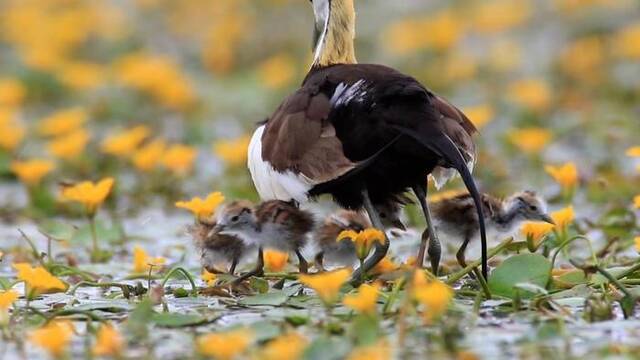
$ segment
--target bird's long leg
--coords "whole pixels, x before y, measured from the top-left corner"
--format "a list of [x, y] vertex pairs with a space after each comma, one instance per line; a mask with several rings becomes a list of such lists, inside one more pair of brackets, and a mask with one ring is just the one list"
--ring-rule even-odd
[[233, 276], [235, 272], [238, 262], [238, 258], [234, 258], [232, 261], [232, 262], [229, 269], [229, 274]]
[[258, 258], [257, 260], [256, 267], [252, 270], [244, 274], [238, 278], [233, 281], [232, 284], [235, 285], [242, 283], [244, 280], [248, 279], [253, 276], [260, 276], [264, 275], [264, 266], [263, 251], [262, 247], [259, 247], [258, 252]]
[[463, 243], [459, 249], [456, 254], [456, 258], [459, 264], [464, 270], [467, 266], [465, 256], [466, 249], [471, 238], [469, 234], [465, 234], [465, 238]]
[[437, 276], [438, 274], [439, 266], [441, 255], [441, 245], [439, 240], [435, 233], [433, 222], [427, 200], [427, 188], [426, 184], [421, 184], [413, 186], [413, 190], [420, 204], [427, 224], [427, 229], [424, 230], [422, 236], [416, 264], [419, 268], [423, 267], [425, 251], [427, 247], [427, 240], [428, 242], [428, 252], [430, 259], [433, 273]]
[[305, 274], [308, 272], [308, 263], [301, 253], [299, 249], [298, 248], [295, 252], [299, 262], [299, 272]]
[[[351, 284], [355, 286], [361, 283], [362, 275], [365, 274], [383, 259], [386, 255], [389, 248], [389, 241], [385, 233], [384, 242], [383, 244], [377, 243], [373, 254], [366, 259], [363, 265], [354, 271], [351, 278]], [[383, 224], [377, 211], [376, 211], [370, 198], [368, 190], [365, 188], [362, 192], [364, 209], [365, 208], [374, 227], [384, 232], [385, 229]]]
[[315, 266], [319, 272], [324, 272], [324, 267], [323, 263], [324, 259], [324, 252], [322, 251], [315, 256]]

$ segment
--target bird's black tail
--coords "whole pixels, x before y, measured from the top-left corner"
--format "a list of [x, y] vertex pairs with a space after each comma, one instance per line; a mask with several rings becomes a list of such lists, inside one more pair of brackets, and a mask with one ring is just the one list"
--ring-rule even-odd
[[482, 257], [482, 273], [485, 279], [487, 279], [488, 273], [488, 268], [486, 230], [482, 205], [481, 198], [473, 177], [470, 172], [464, 159], [458, 148], [448, 136], [440, 131], [430, 131], [428, 137], [417, 131], [403, 127], [397, 126], [395, 128], [402, 133], [414, 139], [438, 155], [448, 163], [452, 167], [458, 171], [467, 189], [473, 198], [477, 211], [481, 235]]

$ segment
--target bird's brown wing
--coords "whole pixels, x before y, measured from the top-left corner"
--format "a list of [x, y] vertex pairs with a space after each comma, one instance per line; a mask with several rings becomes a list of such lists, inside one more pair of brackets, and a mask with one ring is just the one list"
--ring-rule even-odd
[[302, 87], [283, 102], [268, 121], [262, 139], [262, 153], [263, 159], [271, 164], [275, 170], [282, 172], [289, 171], [302, 175], [313, 184], [319, 184], [337, 178], [354, 168], [355, 164], [344, 156], [342, 144], [336, 136], [335, 129], [328, 119], [331, 108], [330, 100], [326, 95], [312, 88]]

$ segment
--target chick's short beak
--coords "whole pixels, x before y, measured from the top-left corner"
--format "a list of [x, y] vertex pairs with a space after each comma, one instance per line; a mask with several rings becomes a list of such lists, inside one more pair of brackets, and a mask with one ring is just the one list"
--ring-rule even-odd
[[220, 224], [216, 224], [210, 232], [210, 235], [215, 233], [219, 234], [223, 232], [224, 231], [226, 227], [225, 226]]
[[545, 214], [541, 217], [543, 221], [548, 223], [551, 224], [555, 225], [555, 223], [553, 219], [547, 214]]
[[406, 227], [402, 221], [398, 219], [397, 219], [393, 221], [391, 225], [395, 228], [399, 229], [403, 231], [406, 231]]

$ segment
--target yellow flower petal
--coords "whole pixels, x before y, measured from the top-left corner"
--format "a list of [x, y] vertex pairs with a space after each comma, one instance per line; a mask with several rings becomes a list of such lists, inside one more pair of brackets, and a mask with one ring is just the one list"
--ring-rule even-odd
[[507, 133], [507, 138], [509, 142], [525, 153], [538, 153], [547, 145], [552, 138], [552, 133], [546, 129], [534, 127], [530, 128], [524, 128], [511, 131]]
[[86, 111], [82, 108], [71, 108], [54, 113], [40, 121], [38, 125], [38, 131], [41, 135], [48, 136], [58, 136], [67, 134], [78, 129], [87, 121], [88, 115]]
[[36, 186], [41, 182], [42, 178], [51, 172], [55, 167], [54, 163], [48, 160], [35, 159], [24, 161], [13, 161], [10, 166], [13, 173], [24, 183], [29, 186]]
[[89, 216], [93, 216], [97, 210], [97, 209], [106, 199], [111, 192], [115, 180], [111, 177], [100, 180], [97, 184], [87, 180], [71, 186], [63, 187], [61, 194], [63, 199], [80, 203], [85, 207], [85, 210]]
[[44, 349], [56, 358], [61, 356], [66, 350], [70, 343], [73, 332], [73, 327], [70, 322], [54, 321], [38, 329], [31, 332], [29, 336], [29, 341]]
[[111, 135], [104, 139], [101, 145], [101, 151], [107, 154], [124, 157], [127, 157], [134, 153], [138, 146], [150, 135], [150, 129], [145, 126], [137, 126], [130, 129]]
[[337, 270], [313, 275], [299, 275], [298, 279], [300, 282], [316, 291], [319, 297], [327, 304], [331, 304], [335, 302], [338, 296], [341, 287], [348, 279], [352, 271], [346, 269]]
[[575, 215], [573, 205], [565, 208], [552, 213], [551, 212], [551, 217], [554, 221], [557, 229], [564, 229], [574, 221]]
[[348, 307], [358, 312], [363, 313], [371, 314], [375, 313], [376, 309], [377, 300], [379, 295], [380, 285], [376, 283], [372, 284], [374, 285], [362, 284], [358, 289], [358, 293], [346, 295], [343, 300], [343, 304]]
[[288, 261], [289, 255], [288, 253], [267, 249], [265, 249], [263, 255], [265, 268], [272, 272], [279, 272], [283, 270], [286, 266]]
[[222, 360], [230, 360], [235, 358], [246, 351], [253, 340], [253, 335], [248, 329], [240, 329], [238, 330], [231, 331], [224, 333], [217, 333], [200, 336], [197, 340], [197, 349], [200, 354]]
[[97, 333], [97, 341], [93, 348], [93, 354], [97, 356], [117, 356], [121, 354], [124, 348], [125, 341], [122, 335], [111, 325], [105, 324], [100, 327]]
[[17, 299], [19, 295], [18, 293], [12, 290], [8, 290], [4, 291], [0, 291], [0, 311], [6, 311]]
[[194, 197], [189, 201], [179, 201], [175, 203], [175, 207], [186, 209], [190, 211], [195, 215], [197, 219], [206, 219], [211, 217], [214, 213], [217, 208], [223, 203], [225, 199], [224, 195], [220, 192], [213, 192], [208, 195], [204, 200], [198, 197]]
[[545, 166], [545, 170], [549, 175], [553, 177], [556, 182], [561, 186], [566, 189], [570, 189], [576, 186], [578, 179], [578, 171], [576, 165], [572, 162], [568, 162], [561, 166], [550, 166], [552, 165]]

